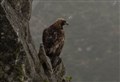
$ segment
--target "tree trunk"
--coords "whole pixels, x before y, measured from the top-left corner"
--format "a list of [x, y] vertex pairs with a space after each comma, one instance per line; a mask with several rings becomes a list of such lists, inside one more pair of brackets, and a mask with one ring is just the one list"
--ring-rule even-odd
[[54, 68], [56, 69], [52, 69], [51, 63], [49, 59], [46, 55], [44, 49], [44, 47], [41, 43], [40, 46], [39, 52], [38, 54], [36, 50], [30, 33], [29, 26], [29, 22], [31, 14], [31, 10], [32, 0], [0, 0], [0, 82], [68, 82], [64, 80], [65, 70], [63, 62], [61, 60], [61, 63]]

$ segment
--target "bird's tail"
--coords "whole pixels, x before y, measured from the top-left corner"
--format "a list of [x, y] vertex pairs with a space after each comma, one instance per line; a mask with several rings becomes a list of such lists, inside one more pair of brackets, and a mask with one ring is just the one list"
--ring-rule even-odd
[[61, 63], [62, 59], [58, 56], [57, 57], [53, 57], [51, 60], [51, 62], [53, 69], [58, 65]]

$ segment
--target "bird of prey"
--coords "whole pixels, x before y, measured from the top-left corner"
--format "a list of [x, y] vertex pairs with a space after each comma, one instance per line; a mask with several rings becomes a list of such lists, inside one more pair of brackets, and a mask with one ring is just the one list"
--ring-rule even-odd
[[47, 28], [45, 28], [43, 32], [43, 35], [42, 39], [45, 51], [47, 56], [50, 58], [52, 64], [54, 62], [55, 58], [59, 56], [63, 47], [64, 43], [65, 37], [63, 26], [65, 25], [69, 25], [68, 24], [65, 19], [61, 18], [58, 19], [54, 22], [56, 23], [54, 23]]

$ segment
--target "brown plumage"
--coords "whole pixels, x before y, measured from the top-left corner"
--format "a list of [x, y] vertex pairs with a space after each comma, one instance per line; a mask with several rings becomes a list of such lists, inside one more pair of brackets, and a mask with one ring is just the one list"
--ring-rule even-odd
[[65, 36], [63, 27], [64, 25], [68, 25], [66, 21], [62, 18], [59, 19], [54, 23], [50, 26], [48, 28], [44, 29], [43, 34], [43, 38], [42, 36], [43, 43], [45, 50], [46, 54], [51, 60], [51, 62], [54, 62], [54, 59], [59, 56], [63, 47], [64, 43]]

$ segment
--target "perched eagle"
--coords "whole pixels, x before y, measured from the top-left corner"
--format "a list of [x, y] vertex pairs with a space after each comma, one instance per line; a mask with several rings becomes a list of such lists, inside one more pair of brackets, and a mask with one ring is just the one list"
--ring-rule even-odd
[[60, 17], [57, 21], [47, 28], [45, 30], [44, 28], [43, 35], [42, 39], [46, 54], [51, 60], [52, 64], [54, 62], [55, 58], [59, 56], [63, 47], [64, 43], [65, 37], [63, 26], [65, 25], [69, 25], [68, 24], [65, 19], [61, 18]]

